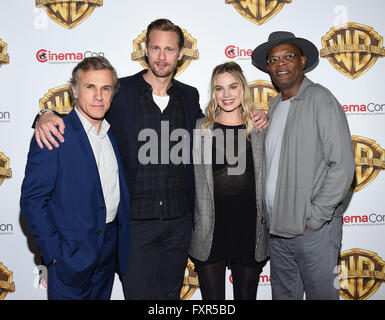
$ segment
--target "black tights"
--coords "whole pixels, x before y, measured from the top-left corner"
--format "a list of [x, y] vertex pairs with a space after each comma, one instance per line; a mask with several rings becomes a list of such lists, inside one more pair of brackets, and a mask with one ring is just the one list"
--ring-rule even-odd
[[[194, 265], [196, 272], [197, 270], [202, 298], [204, 300], [225, 300], [225, 285], [226, 261], [219, 261], [214, 263], [205, 265], [199, 264]], [[248, 267], [238, 264], [231, 264], [231, 270], [233, 285], [234, 300], [255, 300], [257, 291], [259, 276], [263, 268], [254, 267]]]

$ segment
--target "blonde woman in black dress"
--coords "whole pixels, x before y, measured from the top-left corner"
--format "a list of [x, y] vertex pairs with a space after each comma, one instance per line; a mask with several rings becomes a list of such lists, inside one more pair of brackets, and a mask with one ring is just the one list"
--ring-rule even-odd
[[206, 109], [206, 118], [198, 120], [196, 125], [197, 133], [194, 137], [194, 169], [196, 189], [194, 228], [190, 253], [197, 272], [203, 300], [225, 299], [225, 281], [226, 267], [230, 268], [232, 275], [234, 299], [256, 300], [256, 296], [259, 276], [268, 256], [267, 241], [268, 232], [266, 226], [263, 197], [263, 174], [264, 170], [263, 149], [263, 132], [254, 129], [251, 111], [253, 103], [247, 83], [240, 66], [232, 61], [217, 66], [213, 71], [211, 82], [211, 98]]

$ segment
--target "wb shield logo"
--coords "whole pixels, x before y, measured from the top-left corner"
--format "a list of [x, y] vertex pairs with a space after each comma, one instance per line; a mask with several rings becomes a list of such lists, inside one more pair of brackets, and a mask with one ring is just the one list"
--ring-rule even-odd
[[253, 103], [253, 108], [256, 109], [262, 109], [266, 112], [268, 112], [270, 102], [278, 93], [274, 87], [271, 82], [266, 81], [262, 80], [257, 80], [248, 84], [249, 87], [252, 95]]
[[320, 56], [328, 59], [331, 64], [339, 71], [343, 74], [353, 79], [357, 78], [373, 66], [379, 57], [385, 57], [385, 49], [382, 47], [383, 43], [383, 39], [373, 28], [356, 23], [348, 23], [341, 26], [332, 28], [322, 39], [322, 48], [320, 52]]
[[375, 141], [370, 139], [358, 136], [352, 136], [352, 140], [355, 157], [355, 164], [356, 168], [355, 177], [352, 184], [351, 189], [356, 192], [362, 189], [375, 179], [381, 170], [385, 170], [385, 150], [380, 147]]
[[12, 172], [10, 168], [9, 167], [10, 163], [10, 159], [7, 157], [6, 157], [4, 153], [0, 152], [0, 186], [4, 181], [6, 179], [10, 179], [12, 176]]
[[70, 85], [66, 85], [60, 86], [49, 90], [44, 96], [44, 97], [39, 100], [39, 105], [41, 110], [48, 109], [53, 110], [61, 114], [68, 114], [72, 110], [74, 106], [74, 102], [72, 100], [70, 93]]
[[228, 4], [233, 5], [236, 10], [244, 17], [250, 21], [259, 25], [263, 24], [274, 16], [282, 9], [285, 4], [293, 2], [290, 0], [225, 0], [225, 3]]
[[5, 64], [8, 64], [9, 62], [9, 55], [7, 53], [7, 44], [0, 39], [0, 67]]
[[[197, 49], [197, 40], [192, 37], [186, 30], [182, 29], [184, 36], [184, 55], [182, 59], [178, 61], [177, 70], [175, 76], [176, 76], [183, 72], [187, 68], [191, 61], [199, 59], [199, 53]], [[139, 61], [143, 68], [146, 69], [148, 68], [148, 65], [146, 57], [146, 46], [145, 42], [146, 38], [146, 29], [133, 41], [133, 46], [134, 50], [131, 55], [132, 61]]]
[[340, 255], [339, 283], [340, 287], [339, 293], [344, 299], [351, 300], [363, 300], [367, 299], [375, 293], [385, 279], [385, 263], [376, 253], [361, 249], [353, 249], [342, 252]]
[[12, 282], [13, 275], [14, 274], [10, 271], [0, 262], [0, 300], [6, 299], [5, 298], [8, 293], [16, 292], [15, 291], [15, 285], [13, 281]]
[[84, 0], [80, 1], [76, 0], [35, 0], [35, 6], [44, 8], [49, 17], [59, 24], [69, 29], [73, 28], [78, 25], [90, 16], [94, 9], [103, 5], [103, 0]]
[[183, 300], [187, 300], [191, 298], [191, 297], [194, 293], [199, 287], [199, 283], [197, 273], [196, 274], [194, 263], [188, 257], [187, 265], [185, 269], [183, 285], [180, 294], [180, 299]]

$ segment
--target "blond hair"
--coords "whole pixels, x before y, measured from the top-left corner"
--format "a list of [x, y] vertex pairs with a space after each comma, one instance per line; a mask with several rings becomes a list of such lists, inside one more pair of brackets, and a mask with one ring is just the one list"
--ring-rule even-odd
[[234, 62], [226, 62], [215, 67], [212, 74], [211, 79], [211, 97], [205, 111], [206, 113], [206, 119], [203, 123], [201, 127], [202, 132], [213, 123], [219, 113], [219, 107], [215, 97], [215, 84], [216, 76], [223, 73], [228, 72], [235, 78], [236, 82], [240, 85], [241, 89], [241, 114], [243, 122], [246, 126], [246, 135], [248, 136], [253, 129], [253, 121], [251, 111], [253, 104], [252, 97], [245, 77], [240, 66]]

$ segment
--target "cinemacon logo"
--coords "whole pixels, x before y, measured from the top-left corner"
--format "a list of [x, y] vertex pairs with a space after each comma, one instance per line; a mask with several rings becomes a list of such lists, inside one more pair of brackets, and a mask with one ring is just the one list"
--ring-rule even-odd
[[13, 233], [13, 225], [11, 224], [6, 224], [0, 223], [0, 234], [9, 234]]
[[[260, 285], [271, 285], [271, 279], [270, 275], [266, 275], [265, 273], [265, 275], [261, 274], [260, 276], [259, 274], [258, 283]], [[232, 275], [231, 273], [229, 276], [229, 281], [232, 285], [233, 284], [233, 280]]]
[[353, 225], [376, 225], [385, 224], [385, 216], [384, 214], [380, 214], [370, 213], [372, 214], [354, 215], [345, 215], [343, 219], [344, 221], [344, 225], [346, 226]]
[[49, 50], [43, 49], [39, 49], [36, 54], [36, 58], [39, 62], [44, 63], [48, 62], [49, 63], [73, 63], [71, 62], [77, 63], [84, 59], [85, 58], [95, 56], [104, 56], [104, 52], [99, 52], [85, 51], [84, 53], [80, 52], [53, 52]]
[[9, 122], [11, 117], [11, 115], [9, 111], [0, 111], [0, 122]]
[[385, 113], [385, 104], [381, 104], [371, 102], [367, 104], [348, 104], [342, 105], [342, 107], [346, 113]]
[[225, 53], [226, 57], [232, 59], [236, 58], [245, 59], [250, 59], [253, 51], [252, 49], [243, 49], [233, 45], [230, 45], [225, 48]]

